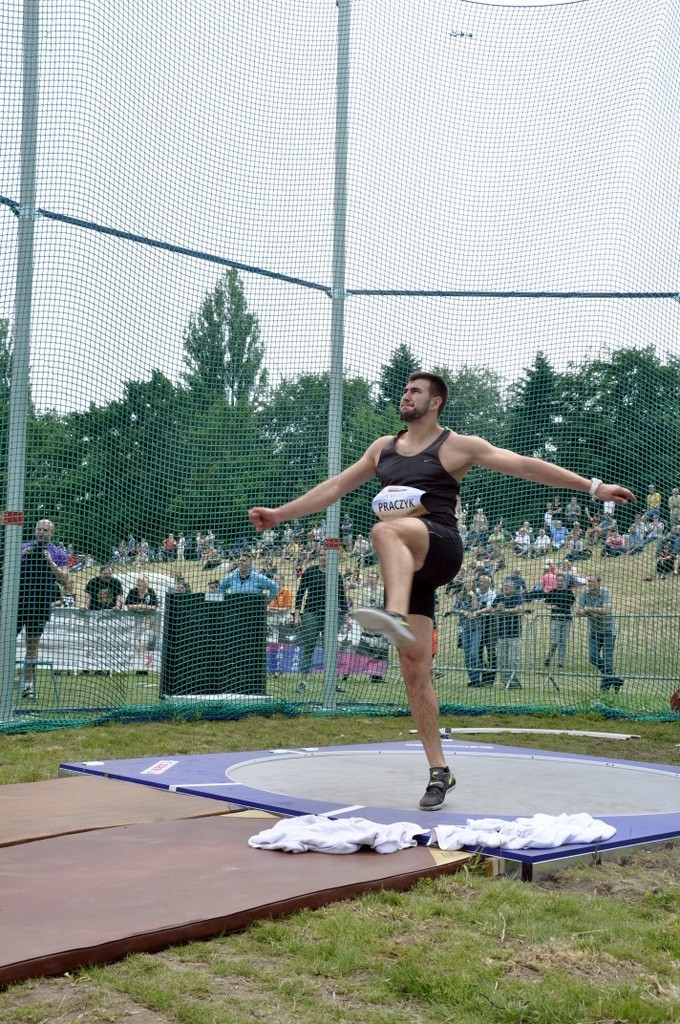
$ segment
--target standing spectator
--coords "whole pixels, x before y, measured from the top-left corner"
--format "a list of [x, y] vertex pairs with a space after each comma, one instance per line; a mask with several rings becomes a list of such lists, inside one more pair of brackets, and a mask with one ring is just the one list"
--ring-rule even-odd
[[111, 564], [106, 564], [101, 567], [99, 575], [91, 579], [87, 584], [81, 599], [80, 607], [82, 611], [90, 611], [121, 610], [123, 606], [123, 588], [119, 579], [113, 575], [113, 568]]
[[177, 542], [176, 550], [177, 560], [183, 562], [185, 559], [186, 548], [187, 542], [185, 534], [182, 532], [180, 532]]
[[477, 508], [472, 524], [472, 534], [471, 543], [475, 545], [486, 545], [489, 532], [488, 520], [481, 506]]
[[364, 567], [367, 556], [372, 549], [369, 541], [359, 534], [352, 550], [352, 554], [356, 559], [358, 568]]
[[553, 522], [555, 519], [552, 502], [546, 502], [546, 508], [543, 519], [544, 523], [544, 528], [548, 536], [552, 530]]
[[480, 646], [482, 625], [477, 613], [479, 605], [473, 580], [467, 580], [463, 585], [462, 591], [458, 595], [453, 611], [458, 613], [460, 644], [463, 652], [465, 668], [468, 674], [468, 687], [478, 687], [482, 686], [481, 677]]
[[652, 519], [658, 517], [660, 513], [661, 499], [661, 495], [657, 489], [655, 484], [649, 484], [646, 499], [646, 514], [649, 519]]
[[669, 522], [671, 529], [680, 521], [680, 489], [677, 487], [673, 487], [668, 500], [669, 512]]
[[541, 578], [541, 592], [544, 596], [548, 594], [556, 587], [556, 575], [555, 566], [547, 561], [544, 566], [544, 572]]
[[564, 515], [568, 528], [573, 528], [574, 524], [579, 521], [581, 514], [581, 507], [576, 498], [572, 497], [567, 505], [565, 509]]
[[482, 573], [478, 578], [476, 593], [480, 626], [479, 656], [481, 671], [481, 686], [493, 685], [496, 673], [495, 623], [491, 611], [497, 592], [492, 588], [490, 577]]
[[602, 674], [600, 689], [606, 691], [613, 687], [617, 692], [623, 685], [623, 679], [614, 674], [613, 660], [616, 634], [614, 618], [612, 612], [612, 600], [610, 591], [606, 588], [602, 587], [600, 577], [593, 575], [588, 578], [587, 585], [581, 592], [575, 614], [587, 616], [589, 627], [588, 641], [589, 645], [589, 660]]
[[545, 596], [545, 604], [551, 608], [550, 625], [550, 648], [544, 663], [548, 668], [556, 651], [558, 655], [558, 667], [563, 668], [566, 660], [567, 645], [573, 621], [572, 611], [576, 598], [575, 594], [567, 587], [564, 573], [560, 572], [556, 574], [556, 586]]
[[350, 513], [345, 513], [341, 522], [340, 527], [342, 546], [345, 552], [349, 555], [352, 551], [353, 545], [353, 521], [349, 514]]
[[[318, 563], [308, 565], [302, 574], [295, 600], [294, 625], [299, 628], [298, 641], [302, 648], [300, 663], [300, 680], [297, 688], [297, 692], [303, 692], [306, 688], [314, 650], [318, 640], [323, 638], [326, 602], [326, 553], [324, 549], [318, 553]], [[342, 578], [338, 573], [337, 602], [337, 610], [345, 618], [348, 613], [348, 605]]]
[[172, 561], [176, 559], [177, 541], [172, 532], [163, 540], [164, 558], [165, 561]]
[[50, 615], [52, 605], [61, 595], [60, 587], [69, 588], [68, 557], [65, 549], [53, 543], [54, 525], [50, 520], [42, 519], [35, 524], [33, 541], [22, 543], [20, 567], [17, 630], [17, 636], [25, 628], [26, 652], [23, 699], [35, 699], [35, 663], [38, 659], [39, 643]]
[[524, 603], [522, 595], [516, 588], [512, 580], [508, 579], [503, 583], [502, 591], [495, 599], [492, 606], [496, 625], [496, 658], [501, 684], [509, 689], [522, 688], [517, 676], [520, 663], [520, 648], [522, 628], [522, 615], [524, 611]]
[[252, 565], [250, 553], [243, 551], [239, 556], [236, 569], [228, 574], [221, 580], [218, 590], [220, 594], [267, 594], [267, 600], [270, 601], [275, 598], [279, 592], [279, 584], [269, 577], [263, 574], [255, 572]]

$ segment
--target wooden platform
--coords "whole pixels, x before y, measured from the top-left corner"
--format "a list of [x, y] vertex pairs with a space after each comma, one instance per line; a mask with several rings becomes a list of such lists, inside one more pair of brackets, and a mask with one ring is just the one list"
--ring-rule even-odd
[[174, 794], [126, 783], [90, 778], [64, 778], [46, 782], [0, 787], [0, 883], [2, 922], [0, 933], [0, 984], [5, 985], [35, 976], [54, 974], [116, 959], [132, 952], [157, 950], [171, 944], [210, 937], [241, 928], [254, 920], [288, 914], [305, 907], [316, 907], [382, 888], [404, 890], [421, 878], [458, 870], [470, 856], [417, 847], [386, 856], [368, 850], [344, 857], [310, 853], [297, 855], [251, 849], [246, 841], [276, 818], [267, 812], [254, 810], [226, 814], [224, 802]]

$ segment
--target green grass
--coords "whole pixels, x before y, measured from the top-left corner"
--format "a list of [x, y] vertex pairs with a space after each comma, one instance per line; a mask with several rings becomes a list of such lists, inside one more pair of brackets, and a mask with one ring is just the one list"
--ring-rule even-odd
[[[621, 854], [617, 859], [588, 860], [530, 884], [484, 875], [478, 862], [460, 873], [420, 882], [407, 893], [385, 892], [280, 919], [258, 922], [242, 932], [78, 972], [74, 976], [30, 981], [0, 993], [0, 1019], [6, 1024], [99, 1024], [249, 1024], [275, 1021], [279, 1024], [404, 1024], [648, 1024], [669, 1024], [680, 1019], [680, 847], [676, 844]], [[389, 741], [408, 737], [409, 718], [348, 717], [248, 718], [239, 721], [121, 724], [1, 737], [0, 784], [55, 777], [59, 761], [307, 745]], [[640, 722], [633, 729], [641, 738], [625, 741], [558, 735], [523, 735], [507, 739], [519, 745], [678, 764], [680, 736], [674, 724]], [[508, 717], [497, 715], [477, 719], [446, 717], [443, 724], [623, 731], [597, 715]]]

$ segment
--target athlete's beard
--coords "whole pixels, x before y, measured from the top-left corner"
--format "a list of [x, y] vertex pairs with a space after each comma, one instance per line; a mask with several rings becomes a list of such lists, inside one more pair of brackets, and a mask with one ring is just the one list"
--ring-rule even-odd
[[428, 408], [421, 408], [414, 407], [406, 409], [400, 409], [399, 415], [403, 422], [411, 422], [416, 421], [424, 417], [428, 413]]

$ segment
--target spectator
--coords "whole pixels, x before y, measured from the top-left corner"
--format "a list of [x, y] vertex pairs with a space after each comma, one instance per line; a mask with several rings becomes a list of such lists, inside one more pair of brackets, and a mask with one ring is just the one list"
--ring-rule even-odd
[[489, 544], [501, 546], [505, 543], [505, 535], [503, 529], [502, 524], [498, 523], [494, 528], [489, 537]]
[[546, 667], [550, 666], [552, 658], [557, 651], [558, 657], [558, 667], [563, 668], [566, 660], [567, 645], [573, 621], [572, 616], [572, 609], [577, 597], [567, 586], [567, 581], [564, 572], [557, 572], [555, 588], [545, 596], [545, 604], [551, 608], [550, 625], [550, 648], [544, 663]]
[[[202, 557], [201, 558], [201, 571], [211, 571], [219, 567], [221, 563], [221, 558], [215, 547], [212, 544], [204, 548]], [[249, 563], [250, 565], [250, 555], [247, 555]]]
[[560, 565], [559, 568], [563, 573], [565, 578], [565, 583], [568, 588], [573, 588], [583, 586], [587, 583], [587, 578], [579, 576], [574, 568], [573, 563], [566, 558]]
[[344, 513], [343, 518], [340, 524], [340, 533], [343, 550], [348, 554], [352, 552], [354, 540], [353, 539], [353, 521], [349, 514], [350, 513]]
[[157, 611], [158, 607], [158, 601], [156, 593], [149, 585], [148, 577], [144, 576], [139, 576], [135, 581], [135, 586], [129, 590], [125, 603], [127, 610], [136, 612], [147, 613], [151, 613]]
[[503, 583], [502, 592], [495, 599], [492, 605], [496, 628], [496, 660], [501, 683], [506, 689], [518, 689], [522, 686], [517, 677], [520, 663], [520, 648], [522, 628], [522, 615], [524, 611], [524, 603], [522, 594], [518, 592], [512, 580], [508, 579]]
[[674, 574], [678, 574], [680, 566], [680, 522], [673, 529], [670, 534], [669, 541], [674, 558], [673, 570]]
[[601, 586], [600, 577], [593, 575], [588, 578], [587, 586], [583, 589], [579, 597], [579, 604], [574, 613], [587, 616], [589, 627], [588, 639], [589, 647], [589, 660], [602, 674], [600, 689], [607, 692], [612, 686], [618, 692], [623, 685], [623, 679], [614, 674], [613, 662], [616, 633], [614, 619], [612, 612], [612, 600], [610, 591]]
[[358, 567], [363, 567], [367, 556], [372, 549], [369, 541], [359, 534], [352, 550], [352, 554], [356, 558]]
[[172, 561], [176, 559], [177, 542], [172, 531], [165, 539], [163, 542], [164, 560], [167, 561]]
[[544, 528], [540, 528], [534, 541], [532, 553], [532, 557], [545, 557], [551, 549], [551, 540]]
[[173, 584], [170, 590], [175, 593], [191, 593], [191, 588], [183, 575], [175, 575], [173, 578]]
[[581, 507], [575, 497], [572, 497], [567, 505], [565, 509], [564, 516], [568, 528], [573, 528], [574, 524], [580, 520], [581, 512]]
[[288, 614], [292, 612], [293, 606], [293, 596], [291, 590], [286, 586], [282, 576], [276, 573], [273, 577], [273, 582], [279, 587], [278, 592], [269, 602], [268, 607], [270, 611]]
[[185, 559], [187, 541], [184, 533], [181, 531], [177, 540], [176, 551], [176, 556], [178, 561], [184, 561]]
[[527, 585], [525, 580], [517, 569], [513, 571], [504, 578], [503, 583], [510, 581], [514, 584], [515, 590], [525, 597], [527, 593]]
[[495, 623], [491, 611], [497, 592], [492, 588], [490, 577], [483, 573], [478, 579], [476, 593], [480, 626], [479, 656], [481, 675], [481, 685], [493, 685], [496, 673]]
[[[323, 638], [326, 603], [326, 551], [321, 549], [318, 559], [318, 563], [309, 565], [302, 574], [295, 600], [294, 625], [299, 628], [298, 641], [302, 648], [300, 663], [300, 680], [296, 690], [301, 693], [306, 689], [313, 653], [318, 640]], [[342, 579], [338, 574], [337, 601], [337, 612], [346, 618], [348, 614], [348, 605]]]
[[661, 503], [661, 495], [654, 484], [649, 484], [646, 499], [646, 515], [650, 520], [659, 516]]
[[514, 539], [514, 554], [518, 557], [528, 557], [531, 551], [531, 546], [532, 540], [531, 535], [523, 525], [516, 533]]
[[544, 571], [541, 577], [541, 592], [544, 596], [548, 594], [556, 587], [556, 572], [555, 567], [552, 563], [546, 562], [544, 566]]
[[551, 542], [554, 550], [559, 550], [566, 542], [568, 534], [567, 528], [563, 525], [561, 520], [557, 519], [551, 531]]
[[680, 489], [677, 487], [673, 487], [668, 500], [669, 514], [669, 521], [671, 529], [680, 521]]
[[666, 541], [663, 545], [661, 551], [656, 560], [656, 577], [646, 576], [642, 578], [644, 582], [649, 582], [655, 579], [664, 578], [673, 572], [674, 558], [670, 542]]
[[477, 508], [472, 524], [472, 534], [471, 543], [477, 545], [486, 544], [489, 532], [488, 520], [481, 506]]
[[482, 625], [477, 613], [479, 605], [473, 580], [467, 580], [463, 585], [462, 591], [458, 595], [453, 611], [458, 614], [460, 643], [463, 653], [465, 667], [468, 674], [468, 687], [480, 687], [488, 684], [481, 681], [480, 649]]
[[615, 527], [610, 527], [604, 544], [601, 553], [603, 557], [617, 557], [626, 554], [626, 546], [623, 538]]
[[218, 590], [220, 594], [266, 594], [269, 602], [279, 594], [279, 584], [269, 577], [263, 574], [255, 572], [252, 565], [250, 553], [243, 551], [238, 559], [237, 568], [228, 574], [221, 580]]
[[35, 663], [38, 659], [39, 643], [50, 616], [53, 603], [60, 598], [62, 585], [69, 592], [68, 557], [65, 549], [53, 543], [54, 525], [50, 520], [42, 519], [36, 522], [33, 540], [22, 543], [19, 576], [18, 612], [16, 632], [18, 636], [25, 628], [26, 656], [22, 697], [26, 699], [35, 699]]
[[553, 523], [556, 518], [555, 514], [554, 514], [552, 502], [546, 502], [546, 508], [543, 519], [544, 523], [544, 528], [547, 534], [550, 534], [552, 529]]
[[113, 567], [110, 563], [102, 566], [99, 575], [93, 578], [88, 582], [82, 595], [80, 607], [82, 611], [91, 611], [96, 612], [110, 610], [121, 610], [123, 606], [123, 588], [119, 579], [113, 575]]

